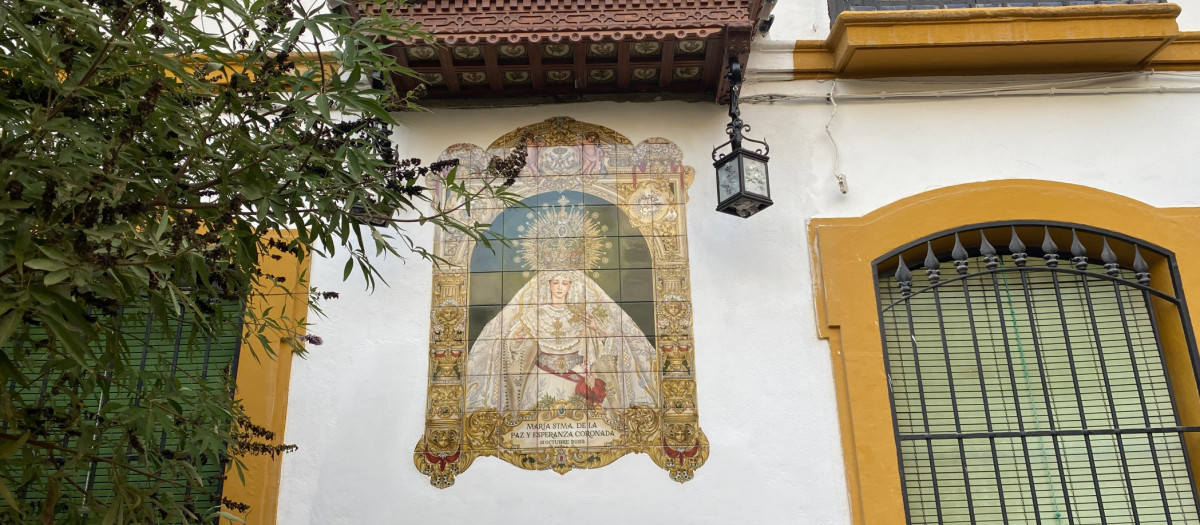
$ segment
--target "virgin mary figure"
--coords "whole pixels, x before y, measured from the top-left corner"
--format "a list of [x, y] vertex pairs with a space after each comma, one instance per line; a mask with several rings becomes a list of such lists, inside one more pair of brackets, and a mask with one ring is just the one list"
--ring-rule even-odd
[[559, 207], [543, 211], [517, 244], [521, 258], [535, 273], [500, 312], [487, 323], [468, 351], [466, 409], [473, 410], [492, 408], [508, 413], [552, 407], [621, 409], [636, 405], [653, 406], [658, 404], [659, 381], [654, 348], [629, 315], [586, 273], [602, 256], [605, 243], [598, 228], [580, 208]]

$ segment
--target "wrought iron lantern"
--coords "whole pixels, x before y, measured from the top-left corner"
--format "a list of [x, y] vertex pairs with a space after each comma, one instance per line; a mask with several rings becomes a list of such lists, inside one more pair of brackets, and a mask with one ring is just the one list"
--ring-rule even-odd
[[[741, 120], [738, 99], [743, 76], [739, 61], [734, 57], [731, 61], [727, 76], [730, 87], [729, 114], [731, 121], [725, 128], [730, 140], [713, 149], [712, 156], [716, 171], [718, 202], [717, 211], [746, 218], [771, 205], [768, 171], [769, 145], [765, 142], [744, 137], [743, 133], [752, 129]], [[763, 146], [752, 151], [743, 147], [743, 140]], [[722, 154], [721, 149], [727, 145], [731, 148]]]

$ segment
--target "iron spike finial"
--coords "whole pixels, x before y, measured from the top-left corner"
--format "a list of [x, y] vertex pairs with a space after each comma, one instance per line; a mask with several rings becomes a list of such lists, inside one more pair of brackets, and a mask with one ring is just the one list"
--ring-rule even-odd
[[1071, 259], [1072, 262], [1078, 270], [1086, 270], [1088, 266], [1088, 260], [1086, 250], [1080, 241], [1077, 234], [1076, 230], [1072, 227], [1072, 244], [1070, 250], [1073, 257]]
[[968, 263], [967, 259], [969, 255], [962, 244], [958, 233], [955, 233], [955, 243], [951, 254], [956, 271], [960, 275], [966, 274], [968, 270]]
[[980, 252], [984, 257], [985, 265], [988, 270], [995, 270], [998, 266], [998, 261], [997, 252], [993, 245], [988, 240], [983, 230], [980, 230], [981, 238]]
[[1107, 237], [1102, 237], [1103, 247], [1101, 256], [1107, 275], [1115, 277], [1119, 275], [1120, 271], [1116, 254], [1113, 252], [1107, 240]]
[[1140, 285], [1149, 286], [1150, 280], [1149, 265], [1142, 256], [1138, 246], [1134, 245], [1135, 250], [1134, 255], [1133, 268], [1135, 272], [1135, 277]]
[[935, 284], [939, 282], [940, 278], [940, 262], [932, 250], [931, 242], [927, 242], [927, 253], [924, 261], [925, 271], [931, 284]]
[[1011, 229], [1011, 239], [1008, 246], [1014, 262], [1016, 266], [1025, 266], [1027, 255], [1026, 251], [1027, 249], [1026, 245], [1020, 240], [1014, 226]]
[[1047, 225], [1044, 228], [1045, 235], [1041, 247], [1044, 254], [1043, 257], [1046, 261], [1046, 266], [1053, 268], [1057, 267], [1059, 257], [1058, 252], [1058, 248], [1051, 236]]
[[895, 275], [895, 277], [901, 289], [902, 295], [906, 296], [911, 295], [912, 275], [905, 263], [902, 254], [898, 256], [898, 266]]

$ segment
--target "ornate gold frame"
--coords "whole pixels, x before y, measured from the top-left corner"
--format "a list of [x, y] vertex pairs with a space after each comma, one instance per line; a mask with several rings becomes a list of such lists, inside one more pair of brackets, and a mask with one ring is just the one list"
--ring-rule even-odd
[[[436, 487], [446, 488], [480, 456], [494, 456], [526, 470], [553, 470], [562, 474], [572, 469], [602, 467], [629, 453], [645, 453], [677, 482], [689, 481], [708, 456], [708, 442], [698, 424], [685, 210], [687, 191], [695, 172], [682, 164], [682, 154], [672, 142], [657, 137], [634, 144], [613, 130], [560, 116], [514, 130], [498, 139], [486, 150], [470, 144], [453, 144], [441, 157], [459, 159], [458, 177], [475, 175], [467, 184], [484, 184], [480, 176], [491, 156], [506, 154], [526, 137], [541, 137], [545, 147], [564, 152], [579, 145], [579, 138], [595, 132], [610, 161], [605, 174], [547, 173], [520, 176], [510, 189], [523, 198], [568, 188], [611, 201], [647, 239], [653, 262], [654, 320], [661, 406], [632, 406], [625, 409], [573, 408], [560, 404], [551, 411], [521, 411], [514, 416], [491, 408], [469, 412], [465, 408], [468, 345], [469, 263], [476, 243], [461, 233], [438, 231], [433, 250], [439, 261], [434, 270], [431, 315], [429, 388], [425, 431], [414, 452], [414, 464]], [[612, 428], [618, 436], [601, 446], [531, 447], [514, 441], [512, 431], [526, 424], [551, 421], [584, 429], [590, 420]], [[461, 209], [459, 218], [489, 223], [505, 209], [499, 202], [473, 204], [469, 216]]]

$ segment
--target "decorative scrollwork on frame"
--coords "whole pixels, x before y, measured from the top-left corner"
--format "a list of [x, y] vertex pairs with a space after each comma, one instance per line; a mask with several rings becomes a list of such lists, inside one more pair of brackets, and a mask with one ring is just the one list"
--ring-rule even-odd
[[687, 413], [694, 412], [696, 408], [695, 397], [695, 385], [694, 381], [682, 379], [678, 379], [672, 380], [668, 379], [663, 381], [662, 385], [665, 410], [672, 413]]
[[663, 352], [663, 371], [664, 375], [678, 376], [691, 376], [692, 370], [690, 356], [690, 347], [686, 345], [663, 344], [661, 348]]
[[418, 444], [414, 457], [414, 463], [419, 471], [430, 478], [430, 484], [438, 488], [446, 488], [453, 485], [457, 475], [469, 467], [476, 455], [463, 450], [458, 428], [453, 426], [432, 425], [427, 427], [425, 434]]
[[678, 345], [686, 345], [692, 338], [691, 329], [692, 315], [690, 302], [684, 300], [683, 295], [669, 294], [657, 303], [657, 321], [659, 332], [659, 337], [666, 343]]
[[433, 347], [438, 348], [459, 347], [463, 342], [463, 338], [466, 328], [465, 309], [452, 301], [446, 301], [435, 309], [433, 313], [434, 323], [432, 327], [433, 339]]
[[429, 393], [429, 411], [428, 416], [430, 419], [449, 420], [456, 420], [461, 419], [462, 415], [461, 405], [462, 395], [462, 387], [459, 385], [435, 385], [430, 386]]
[[632, 143], [628, 139], [606, 127], [583, 122], [567, 117], [555, 117], [542, 122], [517, 129], [502, 136], [496, 140], [488, 147], [489, 152], [515, 146], [519, 140], [524, 140], [525, 137], [543, 137], [545, 145], [558, 146], [575, 145], [579, 137], [594, 133], [609, 143], [632, 147]]

